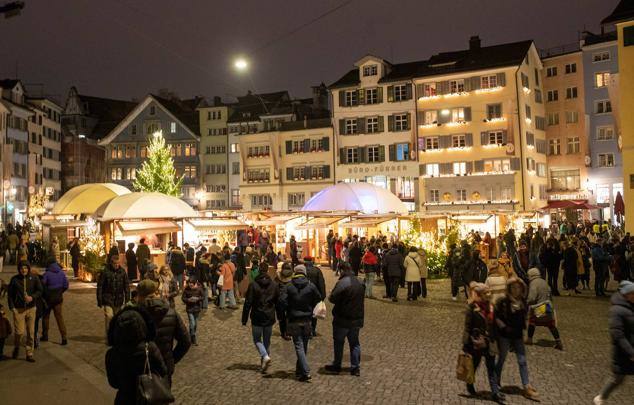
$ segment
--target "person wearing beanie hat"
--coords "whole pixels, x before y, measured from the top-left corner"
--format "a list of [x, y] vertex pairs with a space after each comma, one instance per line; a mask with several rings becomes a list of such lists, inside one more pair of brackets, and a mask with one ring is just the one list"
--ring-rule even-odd
[[541, 273], [538, 268], [530, 268], [527, 274], [529, 279], [529, 290], [527, 300], [527, 304], [529, 309], [528, 336], [526, 340], [526, 344], [531, 345], [533, 341], [532, 339], [535, 332], [536, 326], [543, 326], [548, 327], [555, 340], [555, 348], [559, 350], [563, 350], [563, 345], [556, 324], [556, 319], [553, 305], [551, 299], [551, 289], [547, 282], [541, 277]]
[[138, 283], [136, 288], [137, 296], [137, 301], [141, 301], [148, 297], [152, 295], [157, 291], [158, 287], [157, 283], [149, 279], [145, 279]]
[[611, 296], [611, 307], [609, 311], [609, 329], [613, 346], [612, 355], [612, 375], [599, 394], [594, 399], [594, 405], [603, 405], [613, 390], [623, 383], [626, 375], [634, 375], [634, 283], [627, 281], [621, 281], [617, 291]]
[[307, 271], [305, 266], [301, 264], [296, 266], [295, 266], [293, 271], [295, 275], [302, 275], [306, 276], [307, 275]]
[[[281, 268], [277, 272], [277, 278], [276, 280], [279, 292], [279, 296], [280, 298], [286, 295], [286, 288], [292, 279], [293, 275], [293, 271], [290, 262], [280, 262]], [[276, 307], [276, 313], [280, 330], [280, 334], [284, 340], [290, 340], [291, 338], [286, 334], [287, 328], [286, 313], [284, 308], [278, 303]]]
[[181, 299], [186, 306], [186, 310], [189, 322], [189, 332], [192, 344], [197, 345], [196, 333], [197, 331], [197, 320], [201, 311], [204, 297], [203, 298], [204, 293], [202, 287], [195, 277], [189, 277], [185, 289], [184, 288]]

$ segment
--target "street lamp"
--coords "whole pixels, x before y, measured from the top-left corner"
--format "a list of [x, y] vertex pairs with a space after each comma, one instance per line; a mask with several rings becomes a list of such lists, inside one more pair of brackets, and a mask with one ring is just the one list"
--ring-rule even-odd
[[235, 68], [240, 71], [244, 71], [247, 69], [248, 65], [248, 63], [246, 59], [242, 58], [239, 58], [235, 60], [234, 65]]

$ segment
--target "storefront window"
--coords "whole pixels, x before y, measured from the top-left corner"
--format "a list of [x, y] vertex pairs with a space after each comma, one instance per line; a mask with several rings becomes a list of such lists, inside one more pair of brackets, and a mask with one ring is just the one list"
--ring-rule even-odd
[[609, 185], [599, 185], [597, 188], [597, 203], [602, 204], [609, 204], [610, 200], [610, 189]]

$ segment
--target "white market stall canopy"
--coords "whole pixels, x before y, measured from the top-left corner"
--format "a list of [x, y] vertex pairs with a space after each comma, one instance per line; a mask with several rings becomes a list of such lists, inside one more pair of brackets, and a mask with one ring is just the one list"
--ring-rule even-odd
[[122, 236], [133, 236], [146, 233], [160, 234], [176, 232], [180, 231], [180, 226], [174, 222], [165, 220], [151, 220], [149, 221], [127, 221], [117, 222], [117, 225]]
[[303, 207], [301, 211], [306, 212], [343, 211], [364, 213], [365, 214], [407, 214], [408, 210], [404, 203], [395, 195], [388, 190], [369, 183], [338, 183], [321, 191], [311, 198]]
[[198, 216], [197, 212], [185, 202], [179, 198], [159, 193], [134, 192], [116, 197], [100, 206], [95, 212], [94, 216], [102, 221], [136, 219], [175, 219], [192, 218]]
[[279, 225], [285, 224], [287, 222], [297, 218], [302, 215], [296, 214], [287, 214], [285, 215], [276, 215], [258, 220], [254, 221], [254, 225], [258, 226]]
[[389, 215], [385, 216], [362, 216], [352, 217], [349, 221], [338, 224], [343, 228], [370, 228], [375, 227], [383, 223], [397, 218], [397, 215]]
[[326, 227], [335, 223], [346, 217], [344, 216], [328, 216], [326, 217], [322, 216], [320, 217], [314, 217], [299, 225], [296, 228], [300, 230], [319, 229]]
[[198, 231], [206, 231], [229, 230], [238, 230], [245, 229], [249, 226], [247, 224], [236, 218], [201, 218], [197, 219], [190, 219], [189, 221], [194, 227]]
[[64, 194], [55, 204], [52, 210], [52, 215], [77, 215], [86, 214], [91, 215], [103, 204], [118, 196], [132, 193], [125, 187], [114, 183], [95, 183], [91, 184], [86, 184], [74, 187]]

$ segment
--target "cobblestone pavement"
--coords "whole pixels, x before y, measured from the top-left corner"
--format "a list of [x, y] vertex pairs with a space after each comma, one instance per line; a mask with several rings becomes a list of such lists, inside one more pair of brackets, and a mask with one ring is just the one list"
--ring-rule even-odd
[[[313, 378], [310, 384], [295, 382], [294, 377], [295, 357], [292, 344], [281, 339], [276, 325], [272, 345], [273, 362], [268, 375], [258, 373], [259, 358], [251, 340], [249, 327], [243, 327], [240, 322], [241, 311], [209, 309], [200, 319], [198, 336], [199, 342], [178, 365], [174, 380], [174, 392], [179, 404], [218, 404], [236, 401], [246, 404], [262, 403], [283, 404], [359, 403], [370, 404], [466, 404], [489, 403], [485, 367], [481, 366], [476, 378], [476, 388], [480, 390], [478, 398], [468, 398], [463, 384], [455, 379], [455, 362], [461, 346], [460, 342], [463, 326], [464, 301], [451, 302], [447, 280], [428, 281], [429, 297], [425, 301], [392, 303], [382, 300], [366, 300], [366, 322], [361, 334], [362, 352], [361, 378], [342, 373], [338, 376], [325, 375], [322, 366], [332, 361], [331, 318], [320, 322], [318, 328], [319, 336], [311, 341], [308, 356]], [[558, 297], [555, 302], [560, 330], [566, 350], [562, 352], [553, 349], [551, 337], [547, 330], [539, 328], [535, 336], [537, 344], [528, 348], [528, 359], [531, 381], [545, 404], [590, 404], [609, 374], [610, 348], [607, 326], [608, 299], [596, 299], [591, 292], [584, 292], [580, 297]], [[65, 349], [103, 372], [105, 350], [102, 312], [96, 307], [94, 286], [72, 282], [72, 288], [66, 295], [64, 304], [70, 343]], [[519, 393], [520, 380], [515, 357], [509, 353], [501, 381], [510, 404], [529, 404]], [[634, 385], [630, 378], [612, 397], [610, 403], [627, 404], [634, 396]], [[60, 338], [52, 319], [50, 338], [54, 343]], [[335, 281], [330, 270], [325, 269], [329, 289]], [[381, 296], [384, 287], [380, 284], [374, 294]], [[185, 319], [183, 307], [177, 307]], [[7, 278], [7, 268], [1, 277]], [[0, 380], [4, 372], [0, 366]]]

